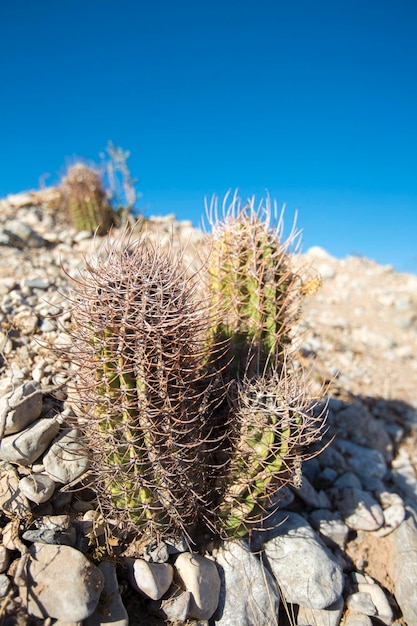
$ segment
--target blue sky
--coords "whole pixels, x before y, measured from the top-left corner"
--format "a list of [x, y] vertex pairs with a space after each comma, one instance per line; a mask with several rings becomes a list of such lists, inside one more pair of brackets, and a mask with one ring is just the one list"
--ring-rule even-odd
[[204, 212], [204, 198], [238, 187], [242, 195], [264, 196], [266, 188], [279, 204], [285, 204], [288, 224], [298, 209], [298, 224], [303, 230], [304, 249], [318, 244], [337, 257], [358, 253], [403, 271], [417, 272], [417, 0], [177, 0], [24, 0], [0, 3], [0, 196], [39, 186], [39, 178], [48, 173], [47, 185], [56, 183], [70, 160], [77, 156], [96, 161], [109, 140], [131, 152], [128, 164], [142, 195], [136, 207], [147, 215], [173, 213], [198, 225]]

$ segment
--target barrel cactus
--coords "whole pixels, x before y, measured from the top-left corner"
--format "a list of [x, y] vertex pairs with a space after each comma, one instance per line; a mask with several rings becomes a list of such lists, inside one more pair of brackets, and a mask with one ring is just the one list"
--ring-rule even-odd
[[240, 537], [264, 521], [274, 496], [282, 486], [299, 478], [300, 462], [308, 444], [317, 439], [319, 428], [306, 397], [305, 386], [292, 362], [291, 333], [305, 289], [298, 274], [291, 269], [289, 242], [281, 242], [281, 231], [269, 227], [269, 208], [257, 207], [250, 201], [245, 206], [235, 197], [231, 209], [221, 222], [215, 222], [207, 259], [196, 273], [185, 267], [180, 253], [153, 242], [143, 232], [136, 241], [126, 236], [121, 243], [108, 243], [87, 267], [75, 286], [72, 300], [71, 359], [78, 367], [76, 386], [82, 411], [79, 420], [91, 458], [102, 508], [123, 527], [143, 533], [146, 537], [181, 535], [196, 543], [203, 527], [211, 536]]
[[59, 188], [63, 201], [68, 221], [79, 231], [88, 231], [92, 233], [96, 232], [100, 235], [105, 235], [114, 223], [115, 214], [107, 199], [102, 183], [100, 175], [96, 170], [82, 163], [76, 163], [70, 167]]

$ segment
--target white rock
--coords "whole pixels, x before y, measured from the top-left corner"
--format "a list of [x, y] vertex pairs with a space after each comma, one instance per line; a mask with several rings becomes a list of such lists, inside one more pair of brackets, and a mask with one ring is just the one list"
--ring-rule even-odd
[[403, 503], [395, 504], [389, 506], [383, 510], [384, 520], [384, 525], [374, 533], [378, 536], [385, 536], [389, 534], [394, 530], [404, 521], [405, 517], [405, 509]]
[[[368, 592], [364, 591], [359, 591], [354, 593], [353, 593], [347, 597], [346, 602], [347, 606], [349, 610], [354, 612], [364, 614], [370, 616], [376, 616], [377, 610], [372, 600], [372, 596]], [[368, 585], [364, 585], [365, 587]]]
[[38, 504], [48, 501], [52, 496], [54, 492], [56, 484], [54, 482], [50, 477], [44, 474], [36, 474], [35, 473], [24, 477], [20, 480], [19, 485], [22, 492], [28, 499]]
[[34, 543], [29, 550], [31, 557], [28, 563], [28, 587], [30, 591], [28, 599], [28, 612], [32, 615], [42, 618], [50, 617], [65, 621], [77, 622], [86, 619], [94, 612], [104, 585], [104, 577], [101, 571], [80, 552], [70, 547]]
[[191, 599], [188, 617], [204, 620], [210, 619], [216, 610], [219, 602], [220, 586], [220, 577], [215, 563], [211, 560], [198, 554], [186, 552], [179, 554], [175, 562], [175, 568], [184, 586], [185, 590], [191, 592]]
[[390, 536], [391, 542], [391, 546], [388, 563], [388, 573], [394, 584], [395, 596], [407, 624], [417, 624], [417, 596], [416, 592], [417, 586], [417, 523], [412, 510], [407, 508], [407, 516], [405, 520]]
[[166, 592], [172, 584], [174, 571], [172, 566], [168, 563], [150, 563], [142, 559], [132, 559], [128, 558], [126, 562], [129, 574], [129, 578], [133, 587], [138, 591], [150, 598], [154, 600], [159, 600]]
[[320, 532], [323, 537], [329, 539], [337, 545], [343, 550], [345, 549], [347, 539], [349, 531], [348, 527], [341, 518], [340, 513], [330, 511], [326, 509], [316, 509], [310, 514], [309, 518], [313, 527]]
[[354, 487], [345, 487], [339, 488], [335, 487], [328, 491], [333, 503], [339, 510], [347, 526], [355, 530], [375, 531], [383, 525], [384, 521], [384, 517], [382, 509], [378, 502], [367, 492]]
[[376, 609], [375, 617], [388, 626], [393, 622], [393, 613], [387, 598], [379, 585], [375, 584], [359, 583], [358, 588], [359, 593], [365, 593], [369, 595], [373, 604]]
[[45, 470], [52, 480], [59, 483], [68, 484], [81, 477], [87, 470], [89, 466], [89, 460], [87, 455], [80, 440], [81, 435], [79, 429], [72, 429], [63, 433], [53, 444], [45, 455], [43, 459]]
[[20, 432], [3, 438], [0, 443], [0, 459], [26, 466], [31, 464], [39, 458], [47, 448], [59, 430], [59, 423], [53, 418], [51, 419], [40, 419], [35, 422]]
[[219, 606], [214, 616], [215, 623], [224, 626], [250, 626], [254, 623], [258, 626], [270, 626], [278, 616], [280, 597], [276, 584], [269, 572], [258, 556], [252, 553], [244, 542], [229, 542], [214, 553], [215, 560], [219, 568], [221, 583]]
[[266, 555], [272, 571], [287, 602], [298, 604], [308, 608], [323, 609], [328, 607], [338, 601], [342, 593], [343, 587], [343, 573], [341, 567], [334, 559], [331, 553], [304, 518], [297, 514], [291, 512], [281, 511], [276, 517], [276, 523], [281, 520], [275, 531], [276, 536], [266, 541], [264, 547]]

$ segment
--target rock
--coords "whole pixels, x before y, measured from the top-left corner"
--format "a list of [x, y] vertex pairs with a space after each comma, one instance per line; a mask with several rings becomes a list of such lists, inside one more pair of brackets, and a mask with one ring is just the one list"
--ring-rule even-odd
[[35, 473], [22, 478], [19, 483], [19, 486], [22, 492], [28, 499], [37, 504], [40, 504], [49, 500], [52, 496], [55, 490], [56, 485], [50, 477], [44, 474], [36, 474]]
[[344, 440], [336, 439], [335, 445], [346, 461], [350, 469], [359, 477], [364, 475], [382, 479], [387, 474], [387, 465], [383, 455], [380, 451], [376, 450]]
[[404, 521], [405, 517], [405, 509], [403, 503], [395, 504], [389, 506], [383, 510], [384, 522], [383, 526], [379, 529], [374, 532], [378, 536], [385, 536], [389, 534], [398, 527]]
[[3, 232], [9, 237], [9, 245], [13, 246], [20, 249], [24, 249], [25, 247], [32, 248], [38, 248], [46, 246], [47, 242], [35, 231], [27, 224], [18, 220], [9, 220], [6, 227]]
[[333, 503], [339, 510], [347, 526], [355, 530], [375, 531], [384, 524], [384, 518], [382, 510], [379, 504], [369, 493], [357, 488], [351, 487], [334, 487], [327, 491]]
[[417, 624], [417, 596], [416, 592], [417, 586], [417, 526], [415, 515], [411, 509], [407, 507], [407, 515], [405, 521], [395, 530], [390, 534], [391, 544], [391, 548], [388, 563], [388, 572], [394, 584], [395, 596], [407, 624]]
[[187, 616], [189, 613], [191, 598], [191, 593], [177, 588], [173, 592], [172, 594], [157, 602], [153, 600], [150, 604], [151, 610], [166, 619], [169, 623], [180, 624], [187, 622]]
[[388, 626], [392, 624], [393, 618], [393, 613], [387, 598], [380, 586], [375, 583], [370, 584], [368, 583], [358, 583], [358, 592], [368, 594], [376, 610], [373, 614], [379, 621]]
[[100, 595], [104, 585], [104, 577], [100, 569], [93, 564], [80, 552], [68, 546], [59, 546], [35, 543], [29, 548], [30, 558], [28, 564], [28, 612], [36, 617], [43, 618], [51, 617], [60, 620], [74, 622], [81, 621], [92, 615], [98, 603]]
[[153, 600], [159, 600], [167, 591], [172, 584], [174, 572], [172, 565], [165, 563], [150, 563], [142, 559], [137, 559], [127, 558], [126, 565], [128, 570], [130, 582], [135, 589]]
[[39, 419], [20, 432], [3, 438], [0, 443], [0, 459], [22, 465], [27, 466], [33, 463], [42, 455], [59, 431], [59, 423], [53, 418], [49, 419]]
[[305, 519], [296, 513], [281, 511], [276, 517], [276, 522], [281, 518], [274, 537], [266, 540], [264, 548], [270, 567], [287, 602], [296, 604], [315, 609], [324, 609], [335, 603], [341, 596], [343, 588], [343, 575], [341, 567], [335, 560], [329, 550], [319, 538]]
[[345, 549], [347, 539], [349, 531], [348, 527], [341, 518], [340, 512], [332, 512], [327, 509], [318, 509], [311, 512], [309, 516], [309, 520], [314, 528], [319, 531], [322, 536], [337, 545], [341, 550]]
[[269, 626], [275, 623], [278, 615], [280, 599], [279, 592], [275, 582], [260, 558], [251, 552], [246, 544], [242, 542], [228, 542], [213, 554], [220, 574], [221, 585], [219, 605], [213, 618], [218, 626], [249, 626], [253, 624], [260, 626]]
[[[19, 478], [16, 472], [12, 466], [2, 465], [4, 466], [0, 466], [0, 507], [6, 514], [19, 517], [17, 518], [24, 518], [32, 511], [28, 501], [21, 491], [19, 485]], [[3, 533], [3, 543], [4, 541], [4, 531]]]
[[299, 497], [308, 505], [317, 508], [330, 508], [331, 504], [324, 491], [317, 492], [308, 479], [304, 475], [300, 486], [296, 488], [293, 488], [294, 493]]
[[372, 626], [372, 620], [367, 615], [354, 613], [348, 613], [345, 618], [344, 626]]
[[0, 573], [0, 598], [4, 598], [8, 593], [10, 588], [10, 581], [9, 577], [5, 574], [4, 573]]
[[12, 385], [9, 393], [0, 398], [0, 415], [6, 415], [5, 430], [3, 435], [10, 435], [19, 432], [31, 423], [38, 419], [42, 410], [42, 392], [39, 384], [35, 381], [29, 381], [18, 386], [13, 390]]
[[104, 578], [104, 586], [97, 606], [95, 610], [84, 622], [84, 626], [102, 626], [106, 625], [117, 626], [128, 626], [129, 622], [128, 615], [122, 601], [119, 589], [115, 565], [106, 561], [102, 561], [98, 566]]
[[10, 561], [10, 553], [8, 549], [3, 545], [0, 545], [0, 573], [4, 573], [7, 569], [9, 565]]
[[44, 456], [43, 461], [46, 473], [56, 482], [65, 484], [69, 484], [75, 481], [85, 473], [89, 467], [89, 460], [87, 455], [80, 440], [81, 434], [79, 430], [74, 428], [63, 433], [53, 444], [49, 450]]
[[370, 616], [376, 616], [377, 610], [372, 600], [371, 595], [367, 592], [361, 591], [363, 592], [358, 591], [348, 596], [346, 600], [347, 608], [354, 612], [359, 613]]
[[309, 626], [314, 624], [314, 626], [339, 626], [341, 615], [342, 617], [344, 602], [342, 597], [333, 604], [333, 605], [321, 610], [300, 606], [297, 617], [297, 626]]
[[178, 555], [175, 564], [176, 571], [186, 591], [191, 592], [191, 598], [188, 617], [205, 620], [210, 619], [216, 610], [219, 602], [220, 588], [220, 577], [215, 563], [211, 560], [198, 554], [187, 552]]

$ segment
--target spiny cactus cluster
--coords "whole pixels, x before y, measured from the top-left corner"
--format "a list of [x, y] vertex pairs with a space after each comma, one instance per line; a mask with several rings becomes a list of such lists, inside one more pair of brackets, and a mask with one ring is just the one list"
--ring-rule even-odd
[[102, 183], [100, 175], [96, 170], [81, 163], [76, 163], [70, 167], [59, 188], [63, 201], [68, 221], [79, 231], [87, 231], [101, 235], [106, 235], [115, 221], [115, 214], [107, 199]]
[[210, 534], [228, 538], [242, 536], [266, 519], [273, 495], [285, 484], [298, 477], [300, 463], [308, 444], [317, 439], [321, 426], [313, 415], [290, 352], [291, 332], [303, 291], [300, 278], [290, 267], [289, 243], [281, 242], [280, 231], [271, 228], [261, 206], [256, 209], [252, 200], [244, 207], [236, 196], [222, 222], [214, 224], [208, 258], [198, 273], [191, 273], [178, 254], [154, 244], [142, 233], [137, 241], [128, 237], [120, 244], [110, 244], [89, 264], [74, 291], [72, 318], [72, 357], [78, 366], [77, 386], [84, 414], [81, 424], [93, 463], [102, 508], [127, 529], [137, 529], [151, 537], [158, 533], [167, 536], [183, 535], [195, 543], [204, 527]]

